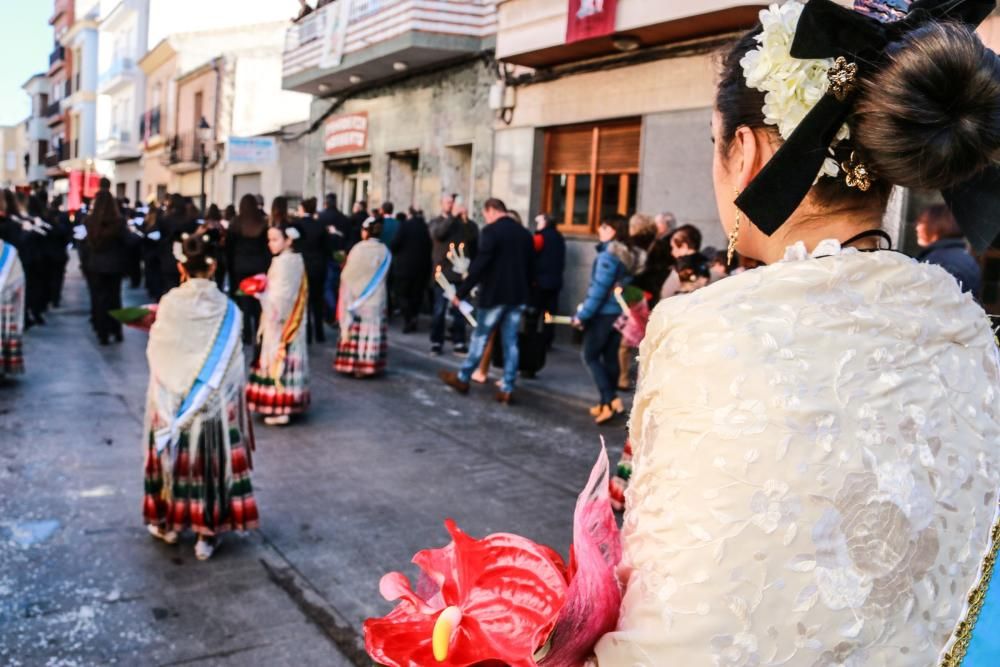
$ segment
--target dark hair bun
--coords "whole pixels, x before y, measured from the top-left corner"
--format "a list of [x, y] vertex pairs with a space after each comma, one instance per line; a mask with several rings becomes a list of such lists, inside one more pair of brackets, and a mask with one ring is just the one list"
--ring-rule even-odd
[[183, 263], [187, 271], [192, 275], [200, 276], [208, 273], [212, 266], [216, 261], [216, 244], [218, 237], [217, 233], [207, 231], [202, 233], [183, 233], [176, 238], [181, 244], [183, 254], [186, 259]]
[[932, 23], [917, 30], [890, 46], [887, 52], [888, 63], [878, 74], [865, 81], [852, 125], [852, 142], [859, 146], [876, 177], [904, 187], [942, 189], [967, 180], [990, 164], [1000, 151], [1000, 61], [968, 27], [950, 23]]

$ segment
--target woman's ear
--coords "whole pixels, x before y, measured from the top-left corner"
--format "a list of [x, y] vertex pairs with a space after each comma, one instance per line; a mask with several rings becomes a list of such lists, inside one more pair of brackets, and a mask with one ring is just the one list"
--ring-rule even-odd
[[737, 129], [735, 140], [734, 157], [738, 161], [735, 166], [738, 170], [737, 189], [741, 192], [746, 189], [775, 153], [777, 149], [768, 130], [760, 129], [752, 129], [746, 126], [742, 126]]

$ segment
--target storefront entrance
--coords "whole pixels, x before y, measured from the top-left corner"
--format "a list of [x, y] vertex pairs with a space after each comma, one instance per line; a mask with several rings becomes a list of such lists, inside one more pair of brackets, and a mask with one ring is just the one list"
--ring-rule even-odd
[[350, 214], [354, 204], [360, 201], [369, 202], [372, 181], [370, 161], [367, 158], [328, 162], [324, 164], [324, 193], [333, 193], [337, 195], [339, 208], [342, 212]]

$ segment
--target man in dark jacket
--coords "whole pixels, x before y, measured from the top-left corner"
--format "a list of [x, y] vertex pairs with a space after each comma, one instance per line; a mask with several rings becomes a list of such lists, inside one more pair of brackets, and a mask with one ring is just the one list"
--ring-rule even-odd
[[[556, 227], [554, 219], [550, 215], [542, 214], [536, 217], [536, 231], [534, 236], [535, 258], [535, 286], [532, 305], [538, 312], [538, 316], [544, 317], [545, 313], [557, 314], [559, 306], [559, 295], [563, 286], [563, 276], [565, 267], [566, 249], [565, 239]], [[545, 344], [547, 349], [551, 349], [555, 335], [555, 325], [545, 324]]]
[[325, 198], [325, 208], [319, 216], [319, 221], [328, 232], [329, 252], [327, 259], [327, 271], [323, 292], [327, 315], [332, 319], [336, 313], [341, 271], [341, 264], [332, 258], [334, 253], [346, 253], [349, 233], [350, 221], [338, 208], [336, 194], [328, 193]]
[[315, 198], [308, 198], [301, 203], [299, 225], [302, 237], [300, 243], [302, 257], [305, 265], [309, 287], [309, 311], [307, 339], [310, 343], [314, 340], [319, 343], [324, 343], [326, 339], [324, 328], [324, 287], [326, 283], [328, 264], [332, 254], [330, 247], [330, 232], [316, 217], [317, 202]]
[[977, 261], [969, 254], [967, 244], [950, 209], [944, 203], [931, 206], [922, 213], [916, 222], [917, 240], [923, 251], [917, 258], [921, 262], [939, 265], [955, 277], [964, 292], [971, 293], [975, 298], [979, 298], [982, 280], [981, 269]]
[[[466, 277], [454, 267], [447, 254], [454, 248], [455, 252], [472, 253], [475, 248], [475, 236], [471, 228], [475, 228], [475, 223], [469, 222], [456, 214], [455, 207], [456, 194], [442, 196], [441, 205], [441, 214], [429, 222], [429, 231], [433, 242], [432, 261], [434, 271], [440, 270], [445, 278], [455, 286]], [[455, 308], [450, 306], [440, 286], [435, 283], [433, 310], [430, 339], [433, 353], [440, 354], [443, 348], [447, 318], [450, 310], [451, 319], [450, 336], [455, 353], [462, 355], [467, 354], [465, 318]]]
[[370, 216], [366, 201], [362, 200], [354, 204], [351, 215], [349, 219], [348, 231], [346, 239], [347, 245], [345, 251], [350, 252], [354, 245], [361, 241], [361, 232], [363, 224]]
[[194, 233], [198, 226], [197, 220], [193, 220], [188, 216], [185, 198], [177, 194], [170, 196], [168, 208], [165, 215], [159, 218], [158, 225], [160, 235], [158, 243], [158, 252], [163, 280], [164, 293], [180, 285], [180, 276], [177, 266], [177, 262], [173, 255], [173, 243], [184, 233]]
[[479, 366], [489, 339], [494, 330], [499, 328], [504, 354], [504, 376], [496, 400], [503, 404], [510, 404], [519, 366], [518, 335], [523, 314], [529, 301], [534, 277], [534, 246], [532, 235], [509, 215], [503, 201], [491, 199], [484, 204], [484, 216], [488, 224], [480, 236], [479, 251], [469, 268], [468, 277], [459, 285], [453, 304], [458, 307], [477, 285], [479, 290], [476, 328], [472, 338], [470, 351], [459, 373], [441, 371], [440, 378], [459, 393], [467, 393], [472, 374]]
[[401, 219], [396, 233], [389, 246], [393, 254], [393, 269], [395, 273], [396, 299], [401, 308], [404, 320], [404, 333], [414, 332], [417, 328], [417, 320], [431, 276], [431, 263], [432, 243], [426, 222], [419, 214]]

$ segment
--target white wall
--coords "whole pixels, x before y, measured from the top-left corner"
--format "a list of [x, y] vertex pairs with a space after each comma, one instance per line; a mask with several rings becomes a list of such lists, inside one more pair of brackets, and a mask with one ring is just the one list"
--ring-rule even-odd
[[150, 0], [149, 27], [149, 46], [154, 46], [164, 38], [172, 34], [211, 29], [221, 29], [274, 21], [290, 21], [298, 14], [299, 4], [297, 0]]
[[235, 85], [231, 134], [236, 136], [247, 137], [272, 131], [282, 126], [309, 119], [312, 96], [281, 89], [282, 71], [282, 56], [279, 51], [264, 55], [241, 55], [237, 57], [235, 71]]

